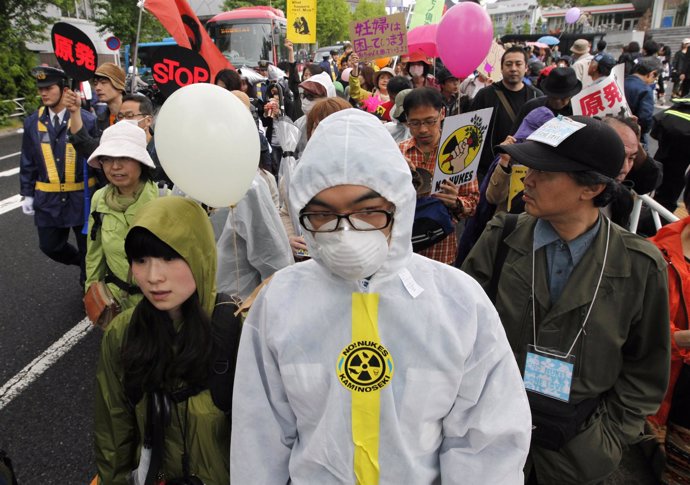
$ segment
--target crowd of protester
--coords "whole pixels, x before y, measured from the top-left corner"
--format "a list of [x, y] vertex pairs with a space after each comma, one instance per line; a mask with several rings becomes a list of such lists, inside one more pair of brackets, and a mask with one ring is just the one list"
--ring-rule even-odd
[[[690, 136], [670, 129], [653, 115], [668, 90], [681, 97], [673, 106], [687, 106], [690, 38], [674, 56], [666, 45], [631, 43], [617, 61], [600, 45], [579, 38], [566, 54], [551, 48], [505, 45], [497, 81], [477, 71], [462, 79], [419, 51], [391, 60], [387, 66], [362, 61], [349, 45], [299, 69], [288, 41], [289, 58], [276, 66], [262, 60], [256, 70], [221, 70], [214, 82], [239, 98], [253, 115], [262, 145], [255, 178], [244, 199], [228, 209], [203, 206], [172, 186], [154, 153], [155, 116], [147, 99], [125, 94], [124, 71], [109, 63], [96, 70], [96, 93], [108, 109], [97, 118], [85, 110], [59, 69], [37, 68], [35, 74], [45, 107], [26, 119], [21, 167], [23, 211], [35, 217], [42, 250], [58, 262], [81, 265], [84, 291], [103, 281], [117, 300], [121, 312], [106, 326], [97, 373], [95, 432], [98, 484], [226, 483], [411, 483], [600, 484], [618, 468], [625, 449], [655, 432], [665, 453], [664, 484], [690, 484], [688, 312], [690, 241], [687, 218], [663, 228], [650, 241], [627, 231], [635, 195], [655, 192], [671, 212], [688, 182]], [[444, 181], [437, 192], [430, 187], [446, 117], [493, 108], [476, 177], [462, 185]], [[571, 98], [609, 74], [616, 64], [625, 64], [625, 95], [633, 116], [573, 117]], [[531, 137], [547, 123], [560, 122], [567, 116], [581, 127], [554, 147]], [[526, 167], [523, 196], [512, 200], [509, 183], [517, 166]], [[88, 229], [81, 235], [82, 194], [92, 187]], [[550, 371], [558, 367], [558, 388], [534, 390]], [[70, 177], [71, 206], [55, 186]], [[660, 141], [657, 153], [649, 154], [648, 135]], [[66, 245], [70, 230], [77, 234], [78, 248]], [[423, 220], [439, 229], [418, 230]]]

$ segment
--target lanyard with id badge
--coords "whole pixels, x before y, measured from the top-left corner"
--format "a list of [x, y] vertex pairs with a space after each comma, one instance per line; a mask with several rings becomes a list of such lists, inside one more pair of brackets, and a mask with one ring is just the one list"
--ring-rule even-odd
[[606, 243], [602, 266], [592, 300], [580, 329], [566, 353], [552, 349], [542, 348], [537, 345], [536, 320], [534, 290], [534, 273], [535, 249], [532, 253], [532, 294], [533, 344], [529, 345], [525, 363], [524, 384], [527, 390], [564, 402], [569, 402], [576, 356], [572, 352], [578, 340], [584, 331], [593, 307], [602, 279], [607, 259], [611, 225], [611, 221], [607, 217], [608, 225]]

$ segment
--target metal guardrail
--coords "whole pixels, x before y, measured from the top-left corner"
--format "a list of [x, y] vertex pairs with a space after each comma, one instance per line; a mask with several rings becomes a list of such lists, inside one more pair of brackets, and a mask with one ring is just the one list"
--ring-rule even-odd
[[642, 206], [645, 205], [649, 207], [656, 229], [659, 230], [662, 226], [660, 216], [671, 223], [679, 220], [679, 218], [656, 201], [647, 195], [640, 195], [633, 192], [635, 197], [633, 208], [630, 219], [629, 231], [633, 233], [637, 232]]
[[3, 100], [2, 103], [12, 103], [14, 108], [13, 113], [9, 115], [10, 118], [17, 117], [26, 116], [26, 111], [24, 107], [25, 98], [16, 98], [11, 100]]

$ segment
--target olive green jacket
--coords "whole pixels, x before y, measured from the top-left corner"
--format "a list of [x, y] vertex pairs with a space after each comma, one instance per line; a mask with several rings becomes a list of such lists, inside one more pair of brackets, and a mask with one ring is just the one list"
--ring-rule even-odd
[[[643, 429], [645, 417], [655, 413], [664, 395], [669, 379], [670, 347], [668, 297], [666, 265], [657, 248], [647, 241], [612, 223], [607, 261], [598, 294], [585, 328], [572, 351], [576, 358], [570, 400], [576, 404], [584, 399], [600, 396], [605, 404], [613, 434], [623, 443], [634, 441]], [[580, 262], [574, 269], [560, 298], [554, 305], [550, 301], [547, 279], [545, 247], [536, 251], [534, 288], [538, 345], [566, 352], [575, 339], [591, 303], [603, 261], [606, 243], [607, 222], [602, 218], [601, 229]], [[533, 344], [533, 322], [531, 288], [533, 234], [537, 219], [523, 213], [519, 218], [517, 227], [505, 240], [509, 250], [501, 272], [495, 304], [521, 371], [523, 372], [528, 344]], [[505, 219], [503, 213], [491, 221], [461, 268], [488, 290]]]
[[[132, 408], [124, 391], [124, 371], [120, 355], [134, 309], [130, 308], [115, 318], [108, 327], [103, 337], [96, 379], [95, 433], [96, 459], [100, 483], [108, 485], [127, 485], [130, 474], [138, 465], [144, 435], [147, 400], [146, 395]], [[189, 265], [195, 280], [200, 301], [208, 314], [212, 315], [216, 299], [216, 250], [212, 228], [204, 210], [192, 200], [172, 196], [159, 198], [143, 206], [134, 219], [132, 227], [145, 227], [178, 252]], [[201, 478], [205, 485], [227, 485], [229, 481], [229, 460], [230, 426], [229, 418], [213, 404], [210, 391], [206, 390], [178, 404], [179, 417], [185, 422], [185, 406], [189, 406], [187, 430], [187, 447], [189, 452], [191, 473]], [[165, 429], [165, 449], [160, 470], [168, 479], [182, 476], [181, 458], [183, 449], [181, 426], [173, 405], [170, 426]], [[183, 383], [160, 383], [165, 387], [184, 387]], [[179, 330], [185, 322], [175, 322], [175, 328]]]
[[[86, 272], [85, 291], [94, 282], [104, 280], [107, 266], [119, 280], [127, 282], [129, 273], [129, 265], [124, 248], [124, 240], [134, 217], [138, 211], [145, 203], [159, 197], [159, 189], [154, 182], [148, 181], [137, 200], [124, 212], [117, 211], [108, 206], [105, 201], [104, 195], [107, 190], [112, 190], [112, 186], [103, 187], [94, 193], [91, 204], [91, 213], [89, 217], [89, 232], [87, 236]], [[131, 295], [109, 282], [108, 287], [123, 309], [134, 307], [141, 298], [141, 294]], [[95, 223], [92, 212], [99, 212], [102, 223], [93, 231]]]

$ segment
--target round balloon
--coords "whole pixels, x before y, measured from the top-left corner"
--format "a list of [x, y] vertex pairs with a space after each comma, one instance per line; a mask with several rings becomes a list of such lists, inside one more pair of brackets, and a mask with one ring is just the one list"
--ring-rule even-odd
[[174, 92], [163, 104], [156, 122], [155, 143], [157, 154], [163, 168], [174, 184], [187, 195], [212, 207], [222, 207], [236, 204], [244, 195], [250, 186], [257, 170], [260, 154], [260, 145], [257, 127], [249, 110], [237, 97], [227, 90], [213, 84], [199, 83], [183, 87]]
[[471, 74], [486, 57], [490, 50], [493, 37], [493, 28], [491, 20], [487, 12], [475, 2], [462, 2], [452, 7], [443, 15], [437, 29], [436, 38], [436, 44], [439, 56], [448, 70], [456, 77], [463, 78]]
[[381, 58], [377, 59], [374, 61], [378, 68], [379, 67], [381, 69], [389, 65], [390, 61], [390, 57], [383, 57], [385, 58]]
[[565, 16], [565, 20], [566, 24], [572, 24], [576, 22], [580, 18], [581, 14], [581, 13], [580, 9], [576, 7], [572, 7], [566, 12]]

